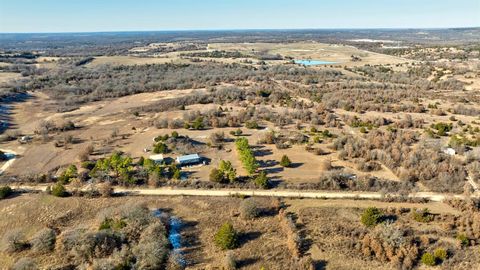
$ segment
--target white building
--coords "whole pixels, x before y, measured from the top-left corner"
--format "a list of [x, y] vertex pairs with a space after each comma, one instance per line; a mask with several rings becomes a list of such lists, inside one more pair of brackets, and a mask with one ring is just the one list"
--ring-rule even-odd
[[163, 154], [155, 154], [157, 155], [152, 155], [148, 158], [154, 161], [156, 163], [162, 163], [164, 161], [164, 157]]

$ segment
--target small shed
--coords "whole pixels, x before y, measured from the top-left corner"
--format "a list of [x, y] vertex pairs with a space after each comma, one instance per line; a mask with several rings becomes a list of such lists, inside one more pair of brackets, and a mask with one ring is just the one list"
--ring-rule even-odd
[[152, 155], [148, 158], [154, 161], [156, 163], [162, 163], [164, 161], [164, 157], [163, 154], [155, 154], [157, 155]]
[[189, 165], [196, 164], [201, 162], [201, 159], [199, 155], [197, 154], [191, 154], [189, 155], [179, 156], [176, 158], [176, 162], [181, 165]]

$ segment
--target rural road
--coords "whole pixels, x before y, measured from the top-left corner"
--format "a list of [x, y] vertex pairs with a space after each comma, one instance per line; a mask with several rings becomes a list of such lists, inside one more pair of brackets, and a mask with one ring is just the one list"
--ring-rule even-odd
[[[237, 195], [251, 196], [268, 197], [305, 198], [332, 199], [382, 199], [386, 196], [379, 192], [361, 192], [319, 191], [284, 190], [251, 190], [229, 189], [210, 190], [194, 189], [185, 189], [163, 188], [152, 189], [144, 188], [125, 188], [117, 187], [113, 189], [115, 193], [127, 195], [162, 196], [198, 196], [221, 197], [227, 197]], [[409, 198], [426, 199], [439, 202], [449, 198], [465, 199], [465, 196], [461, 195], [447, 194], [427, 192], [409, 193]], [[14, 189], [28, 192], [45, 191], [48, 185], [28, 186], [21, 185], [16, 187], [12, 186]], [[401, 195], [395, 194], [389, 194], [388, 197], [398, 197]]]

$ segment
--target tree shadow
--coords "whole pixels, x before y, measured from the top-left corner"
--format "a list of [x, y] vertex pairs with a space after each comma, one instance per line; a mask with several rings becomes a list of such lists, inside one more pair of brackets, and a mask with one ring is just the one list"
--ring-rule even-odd
[[300, 167], [305, 163], [297, 162], [295, 163], [291, 163], [289, 167], [290, 168], [296, 168]]
[[269, 180], [270, 186], [270, 188], [275, 188], [279, 187], [282, 183], [285, 183], [282, 180], [278, 179], [271, 179]]
[[315, 261], [313, 262], [314, 268], [316, 270], [323, 270], [327, 269], [326, 267], [328, 263], [326, 262], [328, 261], [322, 260], [317, 260], [319, 261]]
[[264, 172], [268, 174], [280, 173], [280, 172], [284, 171], [284, 168], [282, 167], [276, 167], [272, 168], [267, 168], [263, 169]]
[[27, 100], [32, 98], [32, 96], [27, 93], [17, 93], [19, 94], [14, 94], [10, 96], [3, 98], [0, 99], [0, 135], [8, 129], [17, 128], [15, 127], [17, 126], [12, 123], [12, 111], [14, 104], [24, 102]]
[[271, 167], [276, 166], [280, 163], [278, 161], [274, 160], [260, 160], [259, 162], [258, 160], [260, 167]]
[[254, 156], [261, 157], [271, 155], [273, 154], [272, 150], [268, 149], [259, 149], [254, 151]]
[[248, 258], [244, 259], [237, 261], [237, 265], [239, 268], [244, 267], [251, 265], [255, 263], [260, 260], [257, 258]]
[[238, 239], [239, 247], [241, 247], [250, 241], [254, 240], [258, 238], [262, 235], [262, 233], [258, 231], [255, 231], [251, 232], [244, 232], [239, 235]]

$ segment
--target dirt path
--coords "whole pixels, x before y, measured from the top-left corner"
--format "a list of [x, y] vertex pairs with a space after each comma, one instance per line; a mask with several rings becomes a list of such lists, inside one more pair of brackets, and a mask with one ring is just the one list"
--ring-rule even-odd
[[473, 189], [475, 193], [478, 193], [479, 192], [479, 188], [477, 184], [473, 179], [471, 176], [467, 176], [467, 181], [469, 182]]
[[[245, 196], [274, 197], [293, 198], [330, 199], [367, 199], [378, 200], [386, 197], [383, 193], [377, 192], [358, 192], [348, 191], [344, 192], [334, 191], [311, 191], [289, 190], [251, 190], [229, 189], [212, 190], [192, 189], [184, 189], [162, 188], [155, 189], [141, 188], [128, 188], [116, 187], [113, 192], [125, 195], [167, 196], [198, 196], [221, 197], [238, 196], [236, 195]], [[465, 199], [465, 196], [461, 195], [426, 192], [410, 193], [407, 197], [419, 199], [427, 199], [431, 201], [441, 202], [446, 199], [454, 198], [461, 199]], [[21, 185], [13, 188], [20, 190], [27, 191], [45, 191], [48, 185], [29, 186]], [[398, 197], [401, 195], [395, 194], [389, 194], [388, 197]]]

